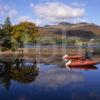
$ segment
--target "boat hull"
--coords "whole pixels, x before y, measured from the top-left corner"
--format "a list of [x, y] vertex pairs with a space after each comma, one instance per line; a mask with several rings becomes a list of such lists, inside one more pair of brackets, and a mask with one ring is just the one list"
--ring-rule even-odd
[[87, 61], [79, 61], [73, 62], [67, 66], [72, 67], [83, 67], [81, 66], [86, 67], [84, 66], [88, 67], [86, 66], [92, 66], [98, 64], [100, 62], [95, 61], [91, 61], [85, 60]]

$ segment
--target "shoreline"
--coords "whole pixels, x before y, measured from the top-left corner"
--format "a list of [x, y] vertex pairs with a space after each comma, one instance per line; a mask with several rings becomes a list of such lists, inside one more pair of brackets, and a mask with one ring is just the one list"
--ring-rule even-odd
[[[65, 53], [62, 53], [62, 52], [59, 48], [56, 53], [55, 51], [55, 54], [52, 54], [52, 51], [50, 49], [45, 52], [43, 48], [43, 50], [40, 50], [40, 52], [37, 52], [37, 51], [33, 49], [31, 52], [25, 52], [21, 53], [23, 52], [17, 52], [19, 51], [15, 52], [10, 51], [2, 52], [0, 54], [0, 59], [3, 60], [1, 59], [7, 60], [5, 59], [6, 57], [9, 61], [9, 57], [11, 59], [13, 59], [17, 57], [21, 58], [25, 60], [29, 60], [33, 62], [36, 61], [39, 65], [40, 63], [49, 64], [55, 64], [61, 66], [61, 67], [64, 66], [65, 63], [62, 58], [65, 54]], [[100, 61], [100, 55], [94, 55], [92, 59], [96, 61]], [[70, 50], [66, 50], [66, 52], [68, 51], [70, 55], [74, 53], [71, 52], [75, 51], [74, 52], [76, 51], [74, 50]], [[84, 58], [84, 54], [80, 54], [83, 56]], [[78, 53], [75, 53], [74, 54], [75, 55]]]

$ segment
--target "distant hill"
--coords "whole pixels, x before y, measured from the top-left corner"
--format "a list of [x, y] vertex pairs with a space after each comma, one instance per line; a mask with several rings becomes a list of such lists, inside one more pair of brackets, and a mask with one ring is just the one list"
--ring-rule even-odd
[[47, 25], [43, 27], [38, 27], [39, 31], [42, 36], [49, 36], [57, 38], [63, 38], [64, 36], [65, 35], [71, 37], [78, 37], [87, 39], [94, 38], [98, 36], [100, 36], [100, 26], [98, 26], [92, 23], [91, 24], [84, 22], [78, 23], [76, 24], [64, 22], [62, 22], [57, 25]]
[[61, 22], [57, 25], [75, 25], [73, 23], [63, 22]]

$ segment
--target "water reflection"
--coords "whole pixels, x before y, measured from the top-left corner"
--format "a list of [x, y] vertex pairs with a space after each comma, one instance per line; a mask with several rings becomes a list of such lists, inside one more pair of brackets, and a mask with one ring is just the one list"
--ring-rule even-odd
[[99, 69], [95, 66], [71, 66], [69, 67], [65, 67], [69, 70], [77, 69], [84, 70], [88, 70], [86, 71], [91, 70], [95, 70]]
[[4, 84], [2, 85], [7, 89], [5, 90], [9, 90], [9, 88], [11, 84], [11, 80], [26, 84], [27, 83], [29, 83], [35, 80], [37, 75], [38, 75], [38, 71], [39, 73], [38, 69], [34, 63], [25, 61], [25, 60], [21, 58], [16, 58], [18, 59], [10, 59], [10, 63], [9, 60], [0, 61], [0, 84]]
[[[68, 71], [65, 67], [66, 66], [60, 67], [60, 65], [58, 64], [43, 64], [45, 63], [37, 64], [36, 62], [29, 59], [24, 59], [20, 57], [16, 58], [12, 58], [8, 60], [5, 59], [5, 60], [0, 61], [0, 100], [41, 100], [41, 99], [46, 100], [88, 100], [94, 100], [97, 96], [97, 99], [96, 100], [99, 100], [100, 98], [99, 94], [100, 94], [100, 71], [100, 65], [97, 65], [95, 68], [94, 66], [84, 67], [82, 69], [77, 67], [73, 68], [70, 68], [72, 69]], [[5, 92], [5, 88], [10, 91]], [[85, 70], [89, 70], [90, 71], [83, 71]], [[99, 68], [98, 69], [98, 70], [95, 69]], [[90, 70], [92, 70], [93, 68], [93, 71]]]
[[53, 88], [63, 87], [72, 83], [80, 83], [84, 81], [84, 77], [83, 76], [81, 73], [79, 73], [72, 71], [67, 71], [66, 68], [61, 68], [55, 65], [48, 65], [40, 64], [39, 67], [40, 71], [38, 76], [35, 81], [31, 84], [31, 86], [34, 85], [38, 87], [45, 88], [50, 88], [55, 89]]

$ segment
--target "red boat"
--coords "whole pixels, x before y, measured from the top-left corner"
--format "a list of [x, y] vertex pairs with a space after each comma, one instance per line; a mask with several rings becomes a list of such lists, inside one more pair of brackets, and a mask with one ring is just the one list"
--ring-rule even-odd
[[69, 57], [65, 57], [65, 59], [80, 59], [84, 57], [81, 56], [67, 56]]
[[82, 59], [84, 57], [80, 56], [70, 56], [66, 55], [62, 58], [65, 60], [66, 59]]
[[69, 65], [68, 63], [68, 66], [66, 62], [66, 66], [73, 67], [80, 67], [87, 66], [85, 67], [89, 66], [92, 66], [98, 64], [100, 62], [89, 60], [83, 60], [85, 61], [79, 60], [81, 61], [72, 61]]
[[87, 60], [89, 59], [82, 60], [83, 57], [81, 56], [70, 56], [66, 55], [62, 58], [65, 60], [66, 64], [66, 66], [71, 67], [79, 67], [92, 66], [98, 64], [99, 62], [92, 60]]

